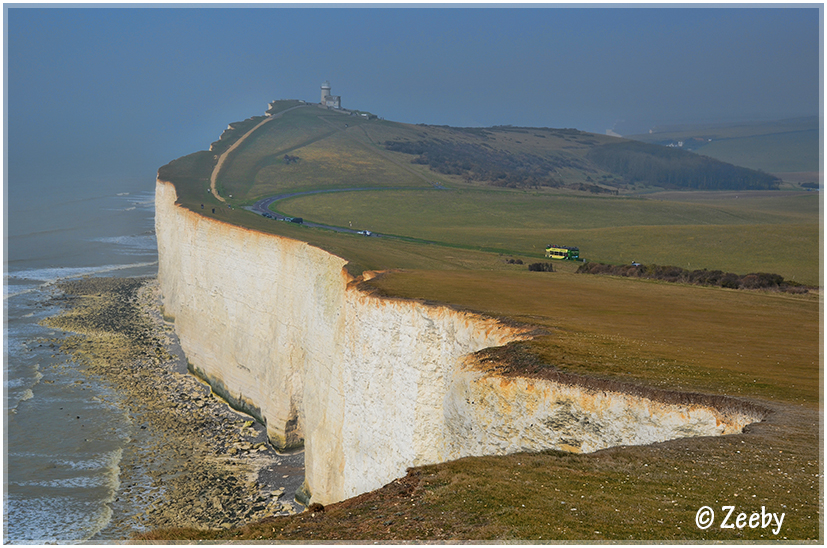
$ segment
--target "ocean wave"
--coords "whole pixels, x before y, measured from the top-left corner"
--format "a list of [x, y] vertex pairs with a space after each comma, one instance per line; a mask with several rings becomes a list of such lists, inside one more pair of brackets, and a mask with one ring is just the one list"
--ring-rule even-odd
[[98, 455], [89, 459], [82, 459], [56, 458], [52, 455], [49, 455], [51, 464], [68, 468], [72, 470], [86, 470], [105, 469], [114, 470], [120, 461], [122, 456], [122, 449], [119, 448], [112, 451]]
[[128, 212], [138, 210], [145, 210], [150, 211], [154, 209], [154, 203], [149, 202], [145, 203], [137, 202], [133, 202], [131, 206], [122, 207], [102, 208], [103, 211]]
[[[10, 277], [7, 274], [6, 278], [6, 282], [4, 285], [4, 299], [10, 297], [28, 293], [35, 291], [41, 288], [44, 284], [21, 284], [9, 285], [8, 282]], [[30, 313], [34, 315], [34, 312]]]
[[34, 394], [32, 388], [26, 388], [21, 391], [13, 395], [7, 393], [7, 396], [10, 400], [16, 402], [11, 406], [6, 410], [12, 414], [17, 414], [20, 403], [34, 398]]
[[127, 199], [132, 202], [154, 203], [155, 197], [155, 191], [142, 191], [129, 194], [118, 194], [117, 196], [121, 199]]
[[[35, 371], [33, 379], [24, 377], [9, 379], [4, 380], [4, 386], [6, 390], [7, 403], [14, 401], [14, 405], [9, 406], [8, 411], [17, 414], [17, 409], [20, 403], [34, 398], [33, 388], [39, 383], [44, 376], [37, 370], [39, 366], [35, 365]], [[13, 390], [22, 388], [22, 390]]]
[[[113, 480], [113, 474], [116, 470], [111, 465], [101, 470], [101, 473], [90, 475], [82, 475], [59, 479], [24, 481], [10, 481], [9, 483], [16, 486], [25, 487], [37, 487], [55, 489], [89, 489], [103, 487], [109, 487], [115, 489], [119, 486], [119, 482], [116, 484]], [[119, 467], [115, 466], [119, 470]]]
[[[5, 502], [5, 521], [4, 542], [17, 544], [66, 543], [79, 543], [90, 539], [107, 526], [112, 519], [111, 505], [120, 487], [120, 462], [124, 451], [120, 448], [94, 456], [90, 459], [55, 459], [53, 455], [25, 452], [10, 453], [9, 457], [21, 457], [29, 459], [43, 459], [53, 465], [79, 474], [67, 478], [9, 482], [10, 487], [22, 486], [27, 494], [17, 493], [14, 488], [8, 490]], [[32, 489], [50, 490], [49, 494], [43, 493], [39, 496], [31, 496]]]
[[88, 496], [69, 496], [25, 498], [9, 494], [6, 498], [5, 507], [4, 542], [16, 544], [56, 544], [81, 543], [88, 540], [104, 528], [111, 520], [112, 513], [109, 496], [102, 500], [89, 500]]
[[[18, 295], [31, 292], [42, 288], [46, 285], [62, 280], [84, 277], [90, 275], [104, 274], [134, 268], [139, 268], [157, 265], [157, 261], [148, 262], [98, 266], [94, 267], [57, 267], [21, 270], [22, 271], [11, 272], [6, 275], [6, 282], [13, 281], [24, 281], [35, 280], [43, 282], [37, 285], [27, 286], [21, 284], [14, 286], [5, 285], [7, 291], [4, 295], [4, 299]], [[21, 285], [25, 289], [18, 289]]]
[[[75, 456], [63, 456], [45, 453], [21, 451], [8, 452], [8, 458], [21, 458], [29, 460], [42, 460], [47, 461], [50, 466], [57, 467], [73, 471], [89, 471], [100, 470], [108, 477], [107, 484], [112, 484], [112, 472], [119, 472], [119, 464], [122, 457], [122, 448], [118, 448], [113, 450], [91, 456], [88, 458], [79, 458]], [[34, 485], [38, 482], [23, 482], [18, 485], [29, 484]]]
[[91, 241], [118, 245], [130, 251], [156, 252], [157, 248], [157, 242], [154, 235], [144, 234], [139, 235], [104, 237], [95, 238]]
[[16, 378], [7, 379], [4, 381], [4, 385], [7, 390], [10, 389], [20, 388], [28, 385], [31, 380], [27, 378], [20, 377]]
[[35, 481], [10, 481], [9, 484], [22, 487], [38, 487], [56, 489], [54, 488], [77, 489], [86, 489], [102, 487], [109, 484], [108, 478], [101, 476], [77, 476], [75, 477], [55, 480]]

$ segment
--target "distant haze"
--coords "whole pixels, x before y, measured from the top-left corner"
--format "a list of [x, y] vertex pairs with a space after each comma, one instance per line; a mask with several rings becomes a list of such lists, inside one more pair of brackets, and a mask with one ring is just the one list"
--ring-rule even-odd
[[229, 122], [264, 113], [268, 102], [282, 97], [318, 101], [320, 84], [329, 79], [344, 108], [364, 109], [394, 121], [462, 126], [511, 125], [569, 127], [595, 132], [640, 133], [657, 124], [776, 119], [820, 113], [820, 8], [474, 8], [470, 9], [278, 8], [26, 8], [6, 5], [7, 156], [9, 200], [34, 190], [64, 185], [73, 177], [146, 179], [149, 186], [158, 167], [177, 157], [209, 147]]

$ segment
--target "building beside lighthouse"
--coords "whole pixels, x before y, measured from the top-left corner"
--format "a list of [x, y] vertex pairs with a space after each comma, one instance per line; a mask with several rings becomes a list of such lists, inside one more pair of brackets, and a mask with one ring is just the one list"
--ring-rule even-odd
[[321, 86], [321, 105], [331, 108], [340, 109], [341, 107], [341, 97], [331, 95], [331, 86], [329, 82], [325, 81]]

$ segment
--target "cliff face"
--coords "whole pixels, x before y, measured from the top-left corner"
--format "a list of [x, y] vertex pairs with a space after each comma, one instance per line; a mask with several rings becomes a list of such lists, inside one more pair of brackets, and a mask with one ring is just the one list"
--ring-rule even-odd
[[159, 278], [164, 297], [164, 313], [172, 317], [192, 371], [209, 382], [221, 396], [265, 422], [271, 441], [281, 448], [305, 444], [306, 485], [314, 500], [325, 504], [371, 490], [405, 474], [407, 466], [444, 461], [442, 435], [444, 421], [442, 402], [459, 357], [489, 346], [501, 345], [519, 336], [512, 328], [446, 308], [374, 298], [351, 287], [344, 260], [301, 242], [214, 221], [174, 205], [176, 197], [173, 185], [159, 182], [156, 188], [156, 231], [159, 255]]
[[745, 425], [760, 419], [758, 410], [721, 410], [702, 404], [671, 404], [628, 393], [590, 389], [546, 380], [496, 376], [479, 370], [473, 356], [457, 372], [446, 399], [445, 410], [449, 444], [447, 455], [452, 458], [469, 455], [504, 454], [522, 451], [535, 451], [552, 448], [573, 452], [591, 452], [618, 445], [642, 445], [684, 437], [738, 433]]
[[553, 448], [587, 452], [617, 444], [647, 443], [691, 435], [709, 435], [739, 431], [752, 417], [725, 415], [711, 408], [669, 405], [618, 393], [596, 393], [543, 380], [495, 377], [481, 370], [470, 353], [526, 337], [520, 330], [449, 308], [375, 297], [359, 291], [343, 267], [347, 261], [304, 243], [211, 220], [176, 205], [175, 186], [159, 181], [156, 187], [156, 231], [159, 255], [159, 280], [164, 296], [165, 314], [174, 318], [176, 330], [193, 372], [209, 382], [221, 396], [265, 422], [271, 442], [282, 448], [305, 444], [306, 488], [313, 501], [326, 504], [375, 489], [404, 474], [407, 467], [467, 456]]

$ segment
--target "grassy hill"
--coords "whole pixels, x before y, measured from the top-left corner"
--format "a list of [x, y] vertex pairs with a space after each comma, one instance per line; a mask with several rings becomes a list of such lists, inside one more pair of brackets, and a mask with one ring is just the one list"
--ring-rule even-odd
[[[288, 112], [260, 128], [232, 153], [219, 177], [220, 189], [241, 199], [254, 199], [263, 195], [312, 187], [345, 188], [349, 186], [421, 186], [436, 182], [512, 188], [560, 188], [612, 194], [655, 188], [671, 189], [748, 190], [777, 188], [779, 181], [768, 175], [677, 150], [568, 129], [501, 127], [485, 128], [458, 128], [402, 124], [308, 106]], [[213, 154], [220, 153], [264, 117], [257, 117], [233, 125], [212, 148]], [[294, 101], [272, 106], [271, 113], [297, 106]]]
[[[664, 192], [664, 188], [706, 187], [702, 181], [717, 181], [713, 186], [757, 186], [767, 175], [708, 161], [692, 153], [566, 129], [533, 128], [454, 128], [403, 124], [345, 114], [295, 102], [281, 102], [273, 104], [272, 113], [301, 105], [260, 127], [229, 156], [217, 178], [217, 189], [233, 209], [206, 192], [216, 157], [265, 117], [253, 118], [233, 125], [211, 149], [176, 160], [160, 169], [161, 177], [187, 183], [178, 187], [180, 202], [194, 210], [233, 222], [300, 237], [351, 259], [350, 269], [355, 275], [365, 269], [408, 268], [457, 268], [471, 259], [451, 259], [459, 250], [512, 255], [540, 260], [548, 243], [580, 246], [582, 258], [608, 263], [641, 262], [723, 270], [738, 273], [771, 272], [805, 284], [820, 284], [818, 261], [819, 195], [805, 192], [740, 191], [736, 193]], [[262, 198], [282, 193], [351, 188], [376, 188], [375, 192], [360, 191], [304, 196], [276, 203], [273, 208], [285, 214], [327, 224], [405, 237], [405, 241], [364, 239], [270, 221], [241, 209]], [[647, 183], [646, 172], [672, 182]], [[412, 256], [405, 245], [429, 244]], [[611, 171], [598, 165], [627, 164]], [[633, 171], [644, 178], [631, 182]]]
[[786, 180], [799, 181], [799, 177], [788, 177], [793, 173], [806, 173], [811, 175], [803, 180], [817, 183], [820, 167], [820, 125], [817, 117], [807, 117], [770, 122], [666, 127], [654, 128], [650, 134], [628, 136], [633, 140], [662, 145], [677, 145], [680, 141], [683, 149], [733, 164], [780, 175]]
[[[276, 518], [229, 531], [172, 530], [150, 533], [145, 539], [292, 540], [670, 540], [717, 541], [820, 538], [820, 290], [801, 295], [692, 286], [648, 280], [576, 274], [577, 264], [554, 262], [555, 272], [529, 272], [526, 264], [542, 260], [546, 244], [577, 245], [586, 259], [619, 264], [635, 261], [740, 273], [769, 272], [812, 285], [820, 285], [820, 194], [798, 190], [771, 190], [778, 182], [678, 151], [564, 128], [456, 128], [406, 125], [285, 102], [272, 105], [273, 112], [285, 112], [243, 140], [218, 175], [217, 184], [224, 202], [207, 191], [217, 157], [264, 118], [235, 123], [209, 151], [197, 152], [162, 167], [159, 176], [175, 183], [181, 204], [205, 216], [307, 241], [349, 260], [349, 271], [393, 270], [362, 285], [367, 290], [405, 298], [438, 302], [544, 328], [548, 335], [497, 351], [523, 375], [555, 371], [674, 391], [692, 391], [741, 398], [771, 409], [768, 418], [738, 436], [688, 439], [642, 447], [621, 447], [586, 455], [550, 452], [467, 459], [411, 469], [408, 476], [374, 492], [296, 518]], [[778, 535], [764, 529], [698, 529], [693, 520], [699, 507], [728, 505], [748, 513], [762, 508], [787, 515]], [[298, 196], [274, 203], [276, 211], [329, 225], [365, 229], [396, 237], [368, 237], [270, 220], [242, 208], [262, 198], [286, 192], [334, 189], [368, 189]], [[742, 185], [732, 190], [688, 190], [728, 172], [724, 185]]]

